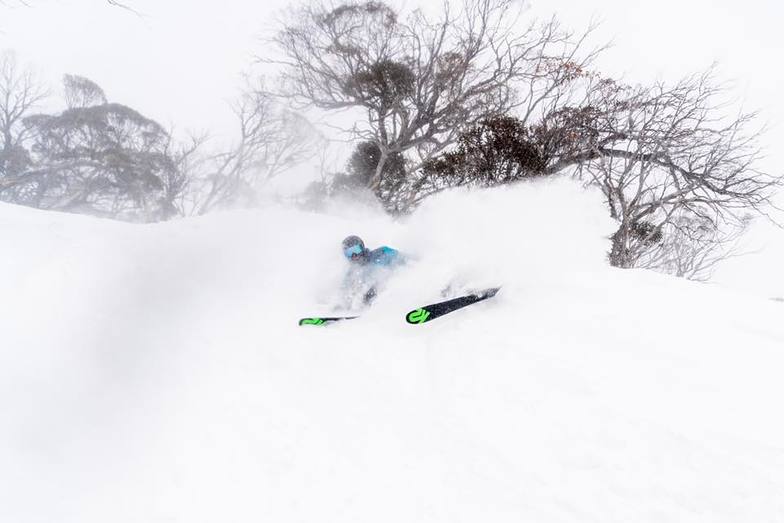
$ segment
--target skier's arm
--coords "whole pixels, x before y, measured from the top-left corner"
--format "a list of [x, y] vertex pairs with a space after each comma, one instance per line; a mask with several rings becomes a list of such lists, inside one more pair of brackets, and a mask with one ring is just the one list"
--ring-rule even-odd
[[397, 250], [387, 246], [384, 246], [380, 248], [384, 256], [380, 258], [382, 261], [381, 265], [392, 266], [404, 265], [407, 261], [406, 257], [404, 256]]

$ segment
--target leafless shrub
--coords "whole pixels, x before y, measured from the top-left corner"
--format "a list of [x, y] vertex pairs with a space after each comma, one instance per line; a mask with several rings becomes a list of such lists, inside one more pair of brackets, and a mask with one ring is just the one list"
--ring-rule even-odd
[[15, 185], [19, 177], [32, 164], [28, 149], [32, 131], [24, 125], [24, 118], [47, 97], [48, 92], [31, 71], [20, 67], [14, 54], [9, 51], [0, 53], [0, 199], [7, 199], [6, 191]]
[[215, 209], [251, 205], [256, 203], [259, 190], [266, 182], [317, 154], [321, 138], [310, 123], [301, 115], [284, 109], [277, 105], [260, 84], [245, 91], [233, 107], [236, 116], [239, 137], [236, 143], [225, 152], [215, 154], [203, 153], [203, 146], [207, 138], [196, 140], [198, 146], [186, 156], [186, 168], [189, 180], [189, 188], [180, 206], [185, 214], [203, 214]]
[[746, 224], [730, 228], [720, 228], [712, 221], [688, 214], [672, 218], [663, 228], [660, 237], [649, 244], [636, 262], [635, 266], [653, 269], [676, 276], [698, 281], [709, 281], [719, 263], [731, 257], [739, 256], [738, 242], [746, 228]]
[[[756, 113], [743, 113], [728, 117], [728, 106], [724, 103], [725, 90], [715, 82], [712, 70], [704, 74], [691, 76], [671, 86], [660, 84], [648, 87], [629, 87], [603, 80], [593, 90], [584, 110], [588, 116], [578, 121], [572, 132], [579, 137], [571, 147], [555, 155], [549, 170], [554, 173], [569, 168], [604, 191], [611, 214], [620, 224], [614, 236], [610, 259], [614, 266], [628, 267], [644, 265], [655, 236], [676, 235], [693, 240], [694, 245], [722, 245], [725, 232], [742, 226], [749, 212], [762, 212], [781, 183], [782, 177], [763, 172], [757, 166], [760, 156], [758, 146], [759, 130], [755, 129]], [[646, 233], [640, 234], [640, 224], [646, 224]], [[714, 235], [705, 234], [705, 227], [711, 227]]]

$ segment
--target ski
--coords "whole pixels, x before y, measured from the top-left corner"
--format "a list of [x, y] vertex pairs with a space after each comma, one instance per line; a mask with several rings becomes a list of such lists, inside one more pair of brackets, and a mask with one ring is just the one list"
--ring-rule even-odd
[[336, 322], [345, 320], [349, 320], [358, 318], [358, 316], [349, 316], [345, 317], [317, 317], [303, 318], [299, 320], [298, 324], [301, 326], [322, 326]]
[[[447, 314], [479, 302], [486, 300], [495, 296], [501, 287], [493, 287], [455, 298], [421, 307], [410, 312], [406, 316], [406, 321], [410, 324], [416, 325], [428, 322]], [[341, 321], [355, 319], [360, 316], [340, 316], [338, 317], [312, 317], [300, 319], [298, 323], [301, 326], [322, 326]]]
[[406, 320], [408, 324], [416, 325], [428, 322], [447, 314], [463, 308], [470, 305], [486, 300], [495, 296], [501, 287], [494, 287], [452, 299], [432, 304], [413, 310], [406, 315]]

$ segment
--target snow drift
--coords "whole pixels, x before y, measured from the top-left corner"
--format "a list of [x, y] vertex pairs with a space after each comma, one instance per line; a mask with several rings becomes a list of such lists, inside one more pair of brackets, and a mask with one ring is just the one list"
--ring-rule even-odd
[[[784, 388], [780, 375], [784, 357], [784, 305], [641, 271], [617, 271], [605, 266], [609, 224], [599, 198], [563, 180], [479, 193], [453, 192], [433, 199], [414, 215], [398, 222], [367, 210], [317, 214], [278, 207], [147, 226], [135, 226], [0, 205], [0, 229], [5, 240], [0, 259], [0, 342], [0, 521], [28, 522], [249, 521], [474, 522], [637, 521], [783, 521], [784, 500], [784, 422], [778, 412]], [[338, 245], [347, 234], [359, 234], [372, 246], [387, 244], [400, 249], [410, 258], [362, 319], [325, 328], [297, 328], [297, 318], [331, 310], [345, 266]], [[433, 300], [451, 282], [468, 288], [504, 284], [498, 297], [427, 325], [412, 327], [403, 322], [405, 311]]]

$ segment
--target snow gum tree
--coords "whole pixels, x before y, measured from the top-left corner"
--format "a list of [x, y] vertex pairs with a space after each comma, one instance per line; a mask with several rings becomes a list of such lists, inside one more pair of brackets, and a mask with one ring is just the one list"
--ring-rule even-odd
[[456, 142], [460, 134], [485, 119], [517, 110], [524, 122], [542, 113], [547, 102], [566, 94], [565, 87], [594, 57], [597, 51], [582, 52], [585, 36], [563, 31], [555, 20], [525, 23], [521, 16], [521, 5], [511, 0], [465, 0], [458, 10], [445, 3], [439, 15], [431, 16], [418, 9], [403, 15], [382, 2], [348, 2], [335, 6], [314, 2], [293, 11], [273, 39], [281, 58], [264, 60], [280, 64], [284, 89], [281, 93], [297, 105], [329, 111], [356, 109], [363, 111], [366, 117], [348, 130], [358, 141], [375, 143], [378, 151], [374, 172], [366, 183], [392, 211], [406, 211], [415, 203], [417, 185], [385, 180], [386, 173], [397, 175], [398, 170], [385, 168], [389, 160], [404, 157], [407, 178]]
[[8, 201], [40, 208], [84, 213], [129, 220], [147, 221], [165, 219], [177, 213], [172, 203], [185, 184], [172, 151], [170, 135], [161, 125], [127, 106], [109, 102], [101, 88], [89, 79], [68, 74], [64, 80], [67, 109], [58, 114], [34, 114], [24, 117], [24, 126], [30, 135], [29, 166], [7, 185], [3, 195]]

